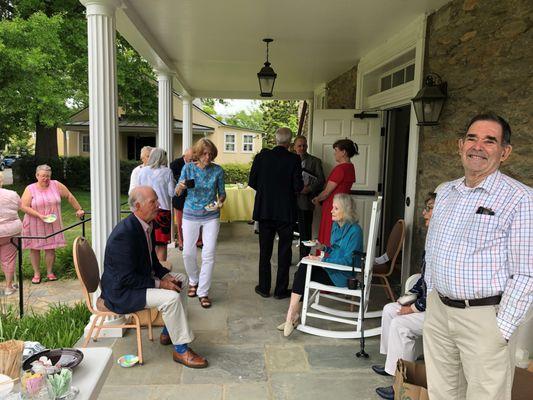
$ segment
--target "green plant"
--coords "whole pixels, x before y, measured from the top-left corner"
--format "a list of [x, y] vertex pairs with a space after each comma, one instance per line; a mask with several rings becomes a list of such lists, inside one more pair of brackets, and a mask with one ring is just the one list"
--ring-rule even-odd
[[52, 168], [52, 179], [57, 180], [61, 182], [65, 182], [65, 172], [64, 174], [65, 159], [62, 157], [48, 159], [42, 158], [38, 158], [34, 156], [23, 156], [13, 164], [13, 179], [17, 184], [25, 186], [36, 181], [35, 174], [36, 168], [38, 165], [47, 164]]
[[49, 348], [72, 347], [82, 335], [85, 327], [90, 317], [90, 313], [84, 303], [78, 303], [73, 306], [63, 304], [51, 305], [49, 310], [43, 314], [28, 313], [21, 320], [18, 316], [18, 310], [11, 306], [8, 306], [4, 313], [0, 317], [0, 341], [15, 339], [27, 341], [37, 341]]
[[221, 165], [224, 171], [225, 175], [225, 183], [228, 184], [243, 183], [247, 183], [248, 181], [251, 164], [245, 164], [230, 163]]

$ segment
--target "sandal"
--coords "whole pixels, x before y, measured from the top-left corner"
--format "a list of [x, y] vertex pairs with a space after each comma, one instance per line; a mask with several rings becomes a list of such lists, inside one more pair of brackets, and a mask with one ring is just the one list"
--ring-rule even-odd
[[57, 276], [53, 273], [49, 273], [51, 274], [47, 274], [47, 280], [50, 281], [56, 281], [58, 280]]
[[197, 291], [198, 285], [189, 285], [188, 291], [187, 295], [189, 296], [187, 297], [196, 297], [197, 295]]
[[34, 276], [31, 280], [32, 284], [40, 284], [41, 282], [41, 276]]
[[210, 308], [212, 304], [212, 303], [208, 296], [204, 296], [206, 297], [201, 297], [199, 298], [200, 304], [202, 308]]

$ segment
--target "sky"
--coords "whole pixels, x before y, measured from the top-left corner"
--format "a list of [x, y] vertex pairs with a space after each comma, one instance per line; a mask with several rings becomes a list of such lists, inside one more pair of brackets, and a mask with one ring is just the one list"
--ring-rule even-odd
[[228, 104], [227, 106], [222, 105], [218, 103], [215, 103], [215, 109], [218, 115], [234, 115], [238, 112], [242, 110], [246, 110], [250, 111], [258, 107], [260, 102], [256, 100], [229, 99], [225, 99]]

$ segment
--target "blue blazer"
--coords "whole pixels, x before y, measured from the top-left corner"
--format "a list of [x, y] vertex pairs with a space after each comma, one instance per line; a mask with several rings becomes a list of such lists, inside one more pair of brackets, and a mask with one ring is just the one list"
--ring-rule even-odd
[[[131, 214], [115, 226], [107, 241], [104, 260], [104, 270], [101, 281], [102, 292], [101, 296], [107, 308], [119, 314], [133, 313], [146, 307], [146, 289], [155, 287], [155, 282], [152, 274], [160, 279], [169, 272], [158, 261], [154, 248], [151, 255], [151, 261], [145, 234], [140, 223], [135, 215]], [[156, 242], [152, 231], [152, 243]]]

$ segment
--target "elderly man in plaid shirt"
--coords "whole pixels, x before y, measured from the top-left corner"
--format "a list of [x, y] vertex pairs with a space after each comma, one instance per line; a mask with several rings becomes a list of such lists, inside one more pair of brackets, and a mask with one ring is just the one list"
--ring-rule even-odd
[[470, 122], [465, 136], [459, 140], [459, 151], [466, 176], [442, 186], [438, 192], [426, 242], [426, 280], [429, 293], [423, 335], [429, 394], [431, 400], [466, 399], [501, 400], [510, 399], [514, 368], [514, 345], [513, 334], [525, 318], [533, 302], [533, 189], [501, 173], [498, 166], [509, 157], [512, 149], [510, 144], [511, 130], [509, 124], [494, 112], [475, 116]]

